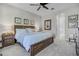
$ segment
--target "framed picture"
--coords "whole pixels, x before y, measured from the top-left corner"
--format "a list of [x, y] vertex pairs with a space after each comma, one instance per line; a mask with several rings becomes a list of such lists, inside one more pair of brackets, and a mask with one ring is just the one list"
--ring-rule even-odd
[[30, 25], [34, 25], [34, 20], [30, 20]]
[[44, 23], [44, 29], [47, 30], [51, 30], [51, 20], [45, 20]]
[[15, 17], [15, 24], [21, 24], [22, 23], [22, 19], [18, 17]]
[[78, 26], [78, 15], [70, 15], [72, 16], [68, 16], [68, 27], [71, 28], [77, 28]]
[[24, 24], [28, 24], [27, 25], [29, 24], [29, 19], [24, 19]]

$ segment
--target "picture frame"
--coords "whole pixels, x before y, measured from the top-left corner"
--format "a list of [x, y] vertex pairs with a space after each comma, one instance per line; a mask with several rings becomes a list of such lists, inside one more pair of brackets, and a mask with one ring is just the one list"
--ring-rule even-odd
[[78, 15], [70, 15], [72, 16], [68, 16], [68, 27], [71, 28], [77, 28], [78, 26]]
[[27, 25], [29, 24], [29, 19], [24, 19], [24, 24], [28, 24]]
[[44, 23], [44, 29], [47, 30], [51, 30], [51, 19], [47, 20], [45, 20]]
[[15, 24], [21, 24], [22, 23], [22, 19], [18, 17], [15, 17]]
[[34, 25], [34, 20], [30, 20], [30, 25]]

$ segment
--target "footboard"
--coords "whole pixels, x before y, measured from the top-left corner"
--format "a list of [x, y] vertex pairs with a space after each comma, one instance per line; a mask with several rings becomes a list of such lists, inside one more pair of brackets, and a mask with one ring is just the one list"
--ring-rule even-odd
[[31, 45], [30, 54], [32, 56], [36, 55], [36, 54], [45, 48], [52, 43], [53, 43], [53, 37], [49, 37], [51, 38], [47, 38], [47, 39], [42, 41], [35, 44]]

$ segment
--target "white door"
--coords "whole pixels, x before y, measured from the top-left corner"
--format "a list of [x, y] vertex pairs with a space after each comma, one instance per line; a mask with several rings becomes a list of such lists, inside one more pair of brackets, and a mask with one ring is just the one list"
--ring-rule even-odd
[[59, 14], [61, 15], [57, 15], [57, 30], [58, 38], [61, 39], [65, 39], [65, 18], [64, 14]]

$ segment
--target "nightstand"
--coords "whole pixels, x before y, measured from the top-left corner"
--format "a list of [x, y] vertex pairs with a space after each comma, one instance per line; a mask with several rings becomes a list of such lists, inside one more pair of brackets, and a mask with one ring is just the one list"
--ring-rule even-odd
[[14, 34], [12, 33], [3, 33], [2, 36], [2, 46], [4, 47], [15, 44]]
[[0, 41], [0, 56], [2, 56], [2, 50], [1, 52], [2, 48], [2, 41]]
[[0, 50], [2, 47], [2, 41], [0, 41]]

